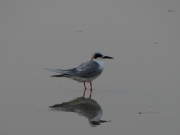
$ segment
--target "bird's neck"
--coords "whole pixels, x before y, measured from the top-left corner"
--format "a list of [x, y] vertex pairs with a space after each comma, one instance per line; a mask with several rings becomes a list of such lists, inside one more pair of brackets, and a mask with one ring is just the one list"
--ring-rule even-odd
[[93, 61], [97, 62], [102, 70], [104, 69], [104, 65], [103, 58], [96, 58], [98, 59], [93, 59]]

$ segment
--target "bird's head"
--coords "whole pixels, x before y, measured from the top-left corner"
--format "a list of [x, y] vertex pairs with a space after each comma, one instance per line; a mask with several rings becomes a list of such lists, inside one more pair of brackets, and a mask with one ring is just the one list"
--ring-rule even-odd
[[103, 54], [99, 52], [95, 52], [92, 56], [91, 60], [96, 59], [102, 59], [100, 60], [105, 59], [114, 59], [112, 57], [103, 55]]

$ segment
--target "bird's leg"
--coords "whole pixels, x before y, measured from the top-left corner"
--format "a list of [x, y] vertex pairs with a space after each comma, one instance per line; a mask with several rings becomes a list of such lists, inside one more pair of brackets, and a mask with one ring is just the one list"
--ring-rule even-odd
[[91, 99], [92, 91], [92, 83], [90, 81], [90, 97]]
[[85, 94], [87, 88], [86, 87], [86, 83], [84, 81], [84, 90], [83, 96], [84, 98]]

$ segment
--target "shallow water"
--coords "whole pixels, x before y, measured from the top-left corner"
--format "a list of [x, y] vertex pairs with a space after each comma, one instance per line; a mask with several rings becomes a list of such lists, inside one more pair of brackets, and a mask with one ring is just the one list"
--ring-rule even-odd
[[[175, 135], [179, 134], [180, 116], [179, 118], [180, 106], [180, 90], [180, 71], [179, 23], [180, 13], [179, 7], [180, 1], [132, 1], [128, 0], [114, 1], [82, 1], [78, 0], [74, 1], [59, 1], [53, 0], [49, 1], [35, 0], [28, 1], [12, 0], [6, 1], [0, 1], [0, 74], [0, 134], [5, 135], [32, 135], [41, 134], [45, 135], [54, 134], [70, 134], [85, 135], [97, 134], [102, 135], [107, 134], [120, 135], [155, 135], [159, 134], [168, 135]], [[91, 100], [102, 109], [103, 113], [99, 120], [103, 120], [108, 121], [92, 127], [90, 120], [84, 113], [77, 114], [83, 108], [79, 106], [77, 112], [53, 111], [48, 107], [57, 104], [71, 101], [83, 95], [83, 84], [66, 78], [51, 78], [52, 73], [45, 70], [42, 68], [61, 68], [63, 69], [76, 67], [81, 63], [89, 60], [95, 51], [99, 51], [106, 55], [114, 57], [114, 60], [105, 60], [105, 69], [102, 75], [93, 82], [93, 91]], [[95, 110], [90, 107], [88, 111], [88, 116], [95, 114]], [[88, 99], [89, 92], [87, 89], [85, 100]]]

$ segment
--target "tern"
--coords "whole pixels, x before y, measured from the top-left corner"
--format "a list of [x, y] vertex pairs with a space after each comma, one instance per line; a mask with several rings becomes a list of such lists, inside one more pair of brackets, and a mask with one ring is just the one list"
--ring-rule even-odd
[[85, 95], [85, 93], [87, 89], [86, 84], [86, 83], [90, 83], [90, 96], [91, 98], [92, 90], [92, 81], [97, 78], [101, 74], [104, 69], [104, 64], [103, 59], [113, 59], [112, 57], [103, 55], [103, 54], [99, 52], [95, 52], [92, 56], [91, 60], [83, 63], [78, 66], [78, 67], [70, 69], [54, 69], [44, 68], [47, 70], [54, 72], [59, 73], [58, 75], [54, 75], [50, 77], [64, 77], [72, 79], [79, 82], [83, 82], [84, 84], [84, 89], [83, 98]]

